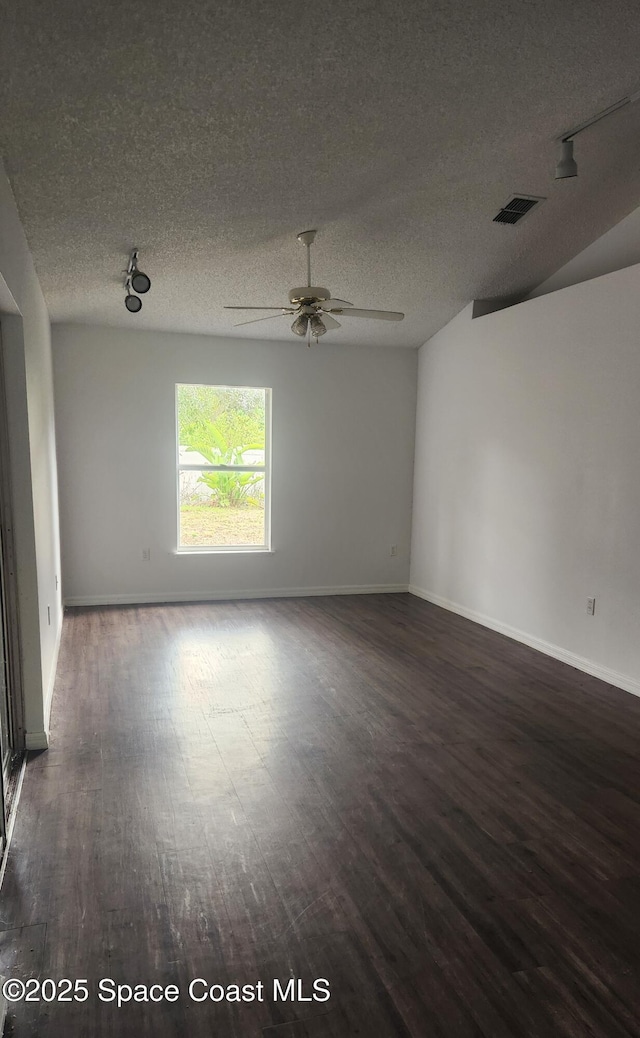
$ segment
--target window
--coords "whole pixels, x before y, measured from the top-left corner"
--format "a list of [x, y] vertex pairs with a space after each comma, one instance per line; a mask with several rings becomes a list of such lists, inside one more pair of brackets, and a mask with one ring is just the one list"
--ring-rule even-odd
[[269, 551], [270, 423], [271, 389], [263, 388], [177, 384], [176, 389], [178, 476], [178, 551]]

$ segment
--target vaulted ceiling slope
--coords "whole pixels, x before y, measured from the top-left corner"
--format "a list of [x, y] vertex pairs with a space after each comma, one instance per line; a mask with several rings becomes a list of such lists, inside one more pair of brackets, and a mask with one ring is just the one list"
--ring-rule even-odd
[[[133, 4], [87, 0], [5, 0], [0, 48], [0, 147], [53, 320], [279, 339], [291, 337], [286, 318], [237, 329], [225, 304], [284, 305], [289, 288], [304, 281], [304, 253], [294, 236], [307, 227], [318, 227], [314, 281], [358, 306], [406, 311], [403, 323], [355, 321], [330, 335], [336, 342], [418, 347], [473, 298], [521, 297], [640, 203], [640, 103], [625, 108], [577, 138], [578, 179], [554, 182], [555, 138], [640, 86], [640, 5], [634, 0], [484, 0], [324, 0], [312, 5], [293, 0], [138, 0]], [[154, 284], [139, 315], [125, 311], [119, 275], [134, 244]], [[515, 191], [548, 199], [516, 228], [494, 224], [491, 219]]]

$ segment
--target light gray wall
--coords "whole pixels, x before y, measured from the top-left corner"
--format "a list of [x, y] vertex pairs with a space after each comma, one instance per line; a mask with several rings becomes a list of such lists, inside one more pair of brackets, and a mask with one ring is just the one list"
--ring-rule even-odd
[[529, 295], [530, 299], [636, 264], [640, 263], [640, 208], [637, 208], [534, 289]]
[[50, 330], [47, 310], [8, 181], [0, 164], [0, 271], [5, 288], [15, 302], [11, 316], [2, 315], [1, 320], [9, 428], [11, 476], [18, 575], [17, 580], [21, 627], [21, 647], [27, 745], [33, 748], [46, 747], [48, 720], [62, 621], [61, 597], [55, 581], [60, 571], [57, 484]]
[[[412, 589], [430, 599], [516, 637], [631, 691], [640, 690], [640, 347], [640, 264], [472, 321], [469, 306], [420, 350], [411, 575]], [[586, 614], [586, 598], [596, 596], [596, 616]]]
[[[52, 328], [60, 479], [64, 596], [67, 603], [173, 600], [238, 594], [406, 587], [408, 580], [417, 361], [416, 351], [337, 346], [325, 341], [308, 349], [303, 342], [277, 343], [58, 324]], [[273, 388], [272, 553], [177, 555], [174, 392], [177, 382], [265, 386]], [[151, 562], [141, 560], [144, 547], [151, 548]], [[398, 544], [398, 556], [390, 557], [390, 545]]]

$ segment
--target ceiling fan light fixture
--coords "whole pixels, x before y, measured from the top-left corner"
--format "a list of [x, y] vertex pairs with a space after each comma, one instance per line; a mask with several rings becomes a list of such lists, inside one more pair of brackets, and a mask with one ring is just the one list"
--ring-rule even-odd
[[578, 168], [573, 155], [573, 139], [561, 140], [561, 151], [560, 158], [556, 166], [555, 177], [556, 180], [578, 177]]
[[125, 298], [125, 306], [129, 312], [136, 313], [140, 311], [142, 307], [142, 301], [137, 295], [127, 294]]
[[327, 330], [321, 317], [317, 314], [313, 314], [309, 319], [309, 323], [311, 334], [312, 335], [317, 338], [325, 334]]
[[[293, 315], [294, 319], [290, 330], [301, 338], [307, 338], [307, 345], [311, 345], [312, 337], [317, 340], [327, 332], [340, 328], [341, 324], [331, 315], [338, 314], [347, 317], [365, 318], [390, 321], [400, 321], [405, 317], [402, 312], [357, 309], [349, 302], [333, 296], [328, 288], [312, 284], [310, 251], [316, 235], [316, 230], [308, 230], [298, 234], [298, 241], [305, 246], [307, 254], [307, 284], [289, 290], [289, 307], [258, 307], [252, 304], [245, 307], [235, 306], [225, 307], [229, 309], [266, 310], [280, 310], [280, 314], [267, 316], [240, 322], [237, 326], [271, 319], [275, 316]], [[136, 256], [135, 252], [131, 259], [134, 263]]]
[[307, 327], [310, 320], [308, 314], [300, 314], [293, 322], [290, 329], [297, 335], [301, 337], [305, 336], [307, 332]]

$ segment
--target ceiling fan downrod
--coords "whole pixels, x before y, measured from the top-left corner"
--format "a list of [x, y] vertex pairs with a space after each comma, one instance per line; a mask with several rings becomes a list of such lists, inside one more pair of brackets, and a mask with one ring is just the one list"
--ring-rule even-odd
[[297, 235], [297, 240], [306, 247], [307, 253], [307, 287], [311, 287], [311, 246], [314, 242], [317, 234], [317, 229], [313, 229], [302, 232]]

